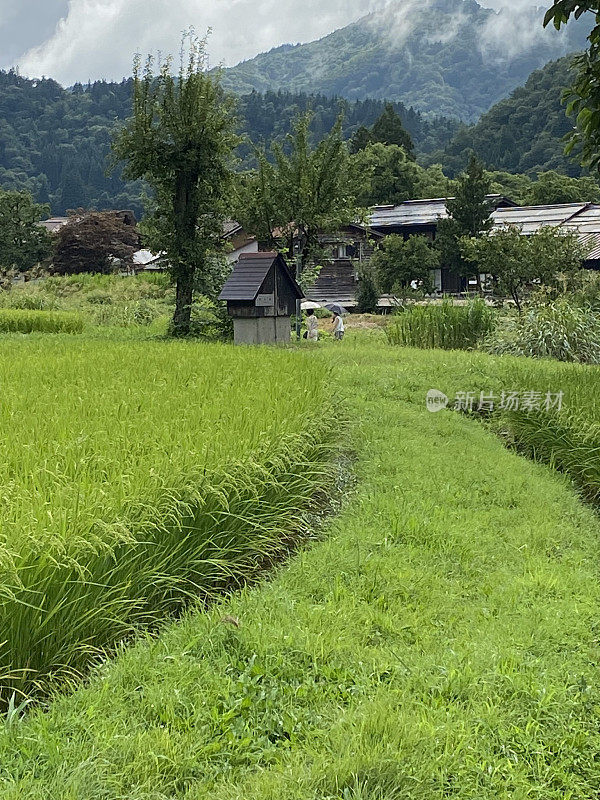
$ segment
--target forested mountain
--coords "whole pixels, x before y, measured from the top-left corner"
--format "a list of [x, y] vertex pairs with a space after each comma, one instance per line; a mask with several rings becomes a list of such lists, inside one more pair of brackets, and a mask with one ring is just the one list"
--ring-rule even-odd
[[481, 6], [474, 0], [405, 0], [401, 3], [390, 3], [385, 10], [368, 16], [316, 42], [294, 46], [285, 45], [224, 71], [224, 84], [238, 93], [281, 89], [341, 96], [354, 100], [369, 97], [400, 101], [419, 110], [472, 122], [527, 79], [531, 72], [551, 60], [584, 47], [588, 29], [583, 20], [569, 25], [560, 33], [542, 27], [544, 9], [535, 7], [535, 0], [529, 9], [516, 10], [508, 4], [500, 13]]
[[[131, 208], [140, 214], [142, 210], [142, 184], [124, 183], [119, 169], [106, 176], [111, 137], [116, 125], [130, 114], [132, 80], [119, 83], [96, 82], [87, 86], [77, 85], [68, 91], [52, 80], [31, 81], [11, 72], [0, 72], [0, 187], [7, 189], [28, 189], [39, 202], [50, 202], [54, 215], [82, 206], [102, 209]], [[314, 112], [313, 130], [316, 140], [332, 127], [342, 108], [345, 114], [345, 131], [348, 138], [362, 125], [371, 126], [384, 110], [384, 102], [376, 100], [349, 102], [324, 97], [278, 93], [259, 94], [255, 92], [239, 98], [239, 128], [248, 138], [240, 149], [241, 164], [251, 164], [253, 150], [251, 142], [269, 144], [274, 138], [281, 139], [289, 131], [292, 118], [310, 107]], [[428, 119], [401, 104], [394, 104], [419, 151], [428, 152], [446, 145], [458, 128], [458, 123], [443, 119]]]
[[447, 173], [453, 175], [464, 167], [472, 151], [491, 169], [517, 173], [535, 174], [541, 171], [554, 170], [573, 176], [582, 175], [582, 169], [577, 160], [564, 154], [564, 137], [573, 127], [574, 122], [567, 117], [562, 99], [564, 91], [572, 82], [571, 57], [566, 57], [548, 64], [532, 74], [523, 87], [517, 89], [506, 99], [498, 103], [473, 126], [461, 128], [448, 147], [425, 160], [442, 163]]

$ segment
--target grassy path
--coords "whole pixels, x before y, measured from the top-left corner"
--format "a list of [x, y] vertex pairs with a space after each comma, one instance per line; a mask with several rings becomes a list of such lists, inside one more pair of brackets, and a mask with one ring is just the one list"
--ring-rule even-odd
[[[379, 800], [596, 798], [600, 789], [598, 660], [600, 525], [597, 517], [580, 503], [564, 479], [509, 452], [478, 424], [450, 413], [428, 415], [421, 398], [433, 386], [461, 388], [481, 367], [483, 358], [451, 354], [375, 351], [350, 343], [330, 353], [357, 424], [358, 488], [325, 541], [298, 556], [270, 582], [242, 594], [210, 614], [191, 614], [154, 641], [143, 642], [104, 668], [88, 687], [0, 734], [0, 797], [76, 800], [99, 798], [214, 800]], [[222, 621], [225, 614], [240, 617], [241, 628]]]

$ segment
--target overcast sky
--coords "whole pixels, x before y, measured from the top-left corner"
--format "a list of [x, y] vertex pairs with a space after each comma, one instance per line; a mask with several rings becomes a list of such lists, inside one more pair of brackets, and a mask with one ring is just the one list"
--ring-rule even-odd
[[[386, 0], [0, 0], [0, 67], [7, 68], [18, 64], [22, 74], [34, 77], [49, 76], [66, 85], [98, 78], [117, 79], [130, 74], [132, 57], [135, 52], [177, 53], [182, 31], [192, 24], [200, 34], [212, 27], [209, 47], [212, 64], [232, 65], [282, 43], [308, 41], [318, 38], [357, 19]], [[479, 0], [480, 4], [494, 8], [504, 5], [531, 6], [536, 0]], [[387, 0], [400, 8], [404, 0]]]

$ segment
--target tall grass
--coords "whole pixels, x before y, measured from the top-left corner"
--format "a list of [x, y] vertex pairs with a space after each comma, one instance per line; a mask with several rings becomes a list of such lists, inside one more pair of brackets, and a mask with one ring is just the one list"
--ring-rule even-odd
[[450, 300], [444, 300], [441, 305], [413, 306], [399, 313], [385, 330], [390, 344], [428, 349], [438, 348], [448, 350], [474, 348], [480, 340], [492, 330], [496, 313], [481, 300], [476, 299], [463, 306], [456, 305]]
[[84, 322], [81, 314], [66, 312], [54, 312], [37, 310], [17, 309], [0, 309], [0, 333], [30, 333], [34, 332], [55, 333], [68, 333], [73, 334], [83, 332]]
[[0, 698], [6, 703], [13, 692], [26, 693], [44, 687], [50, 679], [78, 674], [104, 649], [129, 636], [138, 626], [152, 624], [181, 608], [190, 597], [208, 598], [254, 573], [266, 559], [276, 557], [288, 539], [303, 529], [303, 511], [327, 481], [328, 448], [333, 424], [322, 365], [305, 354], [195, 346], [191, 344], [78, 342], [62, 340], [5, 341], [0, 351], [0, 461], [4, 475], [0, 517]]
[[547, 392], [564, 394], [561, 408], [508, 411], [501, 412], [491, 423], [507, 437], [510, 444], [529, 457], [545, 463], [569, 476], [587, 499], [595, 503], [600, 502], [600, 393], [600, 373], [597, 367], [549, 360], [539, 361], [521, 358], [498, 360], [504, 388], [511, 389], [519, 388], [526, 391], [536, 390], [543, 395]]
[[90, 325], [130, 328], [152, 325], [162, 317], [171, 317], [174, 303], [174, 290], [169, 281], [169, 276], [162, 274], [143, 274], [135, 276], [103, 275], [52, 276], [42, 280], [14, 286], [10, 291], [0, 292], [0, 308], [51, 311], [66, 311], [80, 313]]
[[561, 361], [595, 364], [600, 364], [600, 313], [584, 307], [579, 307], [565, 299], [561, 299], [553, 303], [536, 305], [528, 309], [523, 314], [507, 316], [503, 321], [487, 338], [482, 348], [493, 354], [502, 355], [506, 354], [527, 356], [534, 358], [554, 358]]

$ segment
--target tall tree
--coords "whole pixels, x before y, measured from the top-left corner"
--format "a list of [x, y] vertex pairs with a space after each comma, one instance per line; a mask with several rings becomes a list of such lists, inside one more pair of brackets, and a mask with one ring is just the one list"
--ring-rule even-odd
[[564, 25], [568, 23], [571, 18], [578, 19], [588, 11], [595, 15], [596, 24], [588, 37], [590, 45], [587, 51], [576, 56], [573, 63], [577, 73], [572, 89], [566, 93], [570, 100], [567, 113], [576, 115], [577, 126], [571, 135], [566, 151], [571, 153], [577, 145], [581, 143], [584, 164], [600, 169], [600, 6], [596, 0], [556, 0], [546, 14], [544, 22], [546, 26], [552, 23], [559, 30]]
[[0, 191], [0, 268], [8, 270], [26, 271], [48, 257], [51, 249], [50, 238], [45, 228], [38, 224], [40, 220], [49, 215], [49, 206], [35, 203], [28, 192]]
[[186, 36], [187, 53], [183, 45], [179, 74], [173, 74], [171, 57], [162, 60], [155, 72], [153, 60], [150, 56], [143, 67], [138, 58], [134, 64], [133, 99], [133, 115], [115, 138], [113, 148], [117, 160], [125, 162], [125, 176], [132, 179], [145, 179], [154, 191], [153, 209], [148, 226], [150, 246], [165, 253], [176, 284], [176, 304], [172, 327], [174, 335], [188, 335], [190, 328], [192, 303], [195, 288], [210, 296], [217, 291], [214, 254], [221, 246], [223, 221], [232, 183], [232, 154], [237, 142], [232, 101], [223, 93], [217, 77], [207, 73], [205, 42], [190, 34]]
[[492, 225], [491, 214], [494, 208], [488, 197], [490, 191], [491, 181], [483, 166], [476, 157], [472, 155], [466, 172], [460, 175], [456, 184], [455, 196], [447, 200], [446, 205], [449, 217], [439, 222], [437, 233], [437, 246], [441, 253], [443, 265], [464, 278], [473, 272], [473, 263], [465, 260], [461, 252], [460, 241], [462, 237], [477, 238], [490, 230]]
[[299, 256], [302, 274], [321, 257], [320, 238], [323, 234], [331, 233], [356, 220], [360, 213], [356, 199], [355, 171], [351, 169], [349, 152], [342, 134], [341, 117], [327, 136], [314, 149], [310, 142], [311, 113], [300, 116], [296, 121], [293, 134], [288, 135], [285, 146], [273, 145], [273, 161], [269, 160], [264, 151], [257, 154], [259, 165], [257, 172], [247, 177], [240, 192], [237, 214], [241, 222], [267, 244], [285, 253], [291, 263]]
[[414, 147], [411, 137], [404, 127], [401, 119], [391, 103], [387, 103], [383, 112], [371, 129], [371, 141], [375, 142], [379, 142], [386, 145], [396, 145], [403, 148], [412, 158]]
[[349, 145], [350, 151], [354, 155], [365, 149], [368, 145], [372, 143], [371, 131], [365, 126], [361, 125], [356, 131], [352, 137]]

